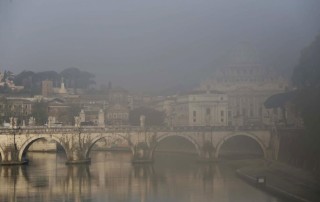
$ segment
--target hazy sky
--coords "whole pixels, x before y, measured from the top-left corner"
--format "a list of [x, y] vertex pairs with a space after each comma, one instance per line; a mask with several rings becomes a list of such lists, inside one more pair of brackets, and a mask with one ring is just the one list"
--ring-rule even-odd
[[258, 51], [264, 64], [280, 68], [286, 68], [294, 65], [301, 49], [308, 45], [320, 31], [320, 0], [314, 0], [138, 0], [0, 0], [0, 70], [11, 70], [17, 73], [23, 70], [41, 71], [46, 70], [54, 70], [58, 71], [70, 67], [74, 67], [94, 73], [99, 83], [111, 81], [115, 85], [120, 85], [130, 89], [154, 90], [163, 89], [189, 82], [198, 82], [208, 74], [208, 70], [215, 68], [218, 64], [219, 59], [235, 46], [244, 42], [253, 45]]

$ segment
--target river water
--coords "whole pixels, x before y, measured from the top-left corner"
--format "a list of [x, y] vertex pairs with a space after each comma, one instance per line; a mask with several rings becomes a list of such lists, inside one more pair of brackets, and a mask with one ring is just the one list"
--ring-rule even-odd
[[22, 202], [53, 201], [65, 202], [74, 201], [98, 202], [111, 201], [123, 201], [142, 202], [146, 201], [157, 202], [203, 202], [207, 201], [220, 202], [283, 202], [283, 200], [278, 199], [247, 184], [235, 176], [234, 169], [226, 164], [217, 164], [211, 165], [195, 163], [196, 157], [191, 155], [182, 154], [162, 153], [156, 154], [154, 165], [132, 165], [130, 162], [131, 155], [127, 153], [117, 152], [92, 152], [91, 157], [92, 161], [91, 165], [71, 166], [65, 165], [66, 158], [63, 154], [47, 153], [28, 153], [28, 157], [30, 161], [29, 165], [23, 166], [0, 166], [0, 201], [5, 202], [24, 201]]

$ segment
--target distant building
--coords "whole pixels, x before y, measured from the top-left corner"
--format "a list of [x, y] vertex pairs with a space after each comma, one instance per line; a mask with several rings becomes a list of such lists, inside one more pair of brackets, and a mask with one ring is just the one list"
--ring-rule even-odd
[[53, 88], [53, 92], [57, 95], [63, 96], [68, 94], [68, 92], [65, 86], [63, 78], [61, 80], [60, 88]]
[[54, 117], [54, 122], [60, 122], [64, 124], [65, 125], [71, 125], [71, 118], [73, 118], [72, 116], [70, 119], [70, 105], [63, 100], [58, 98], [56, 98], [54, 99], [49, 101], [48, 104], [48, 116], [50, 117]]
[[228, 98], [226, 94], [216, 91], [194, 91], [185, 94], [177, 96], [174, 107], [173, 122], [174, 126], [228, 126]]
[[50, 80], [46, 80], [42, 81], [42, 96], [47, 97], [52, 95], [53, 93], [53, 82]]
[[269, 96], [285, 91], [288, 86], [288, 83], [286, 79], [278, 75], [273, 69], [267, 68], [260, 64], [256, 55], [256, 51], [247, 46], [243, 46], [232, 52], [226, 60], [226, 63], [219, 68], [215, 69], [212, 77], [202, 82], [200, 88], [202, 90], [215, 90], [225, 92], [228, 97], [228, 109], [229, 125], [247, 126], [262, 125], [269, 125], [269, 116], [270, 114], [263, 104]]
[[108, 106], [106, 118], [107, 122], [107, 124], [112, 125], [124, 125], [128, 124], [130, 108], [131, 104], [132, 106], [132, 101], [130, 102], [132, 99], [129, 95], [127, 90], [126, 90], [122, 88], [110, 88], [108, 92]]
[[168, 97], [167, 99], [163, 101], [163, 106], [162, 110], [158, 110], [161, 111], [163, 111], [165, 115], [165, 121], [166, 125], [171, 126], [173, 126], [174, 122], [175, 108], [175, 104], [176, 102], [175, 97]]
[[107, 115], [107, 123], [110, 125], [124, 125], [128, 124], [129, 116], [129, 111], [128, 107], [118, 104], [114, 104], [116, 105], [112, 105], [108, 110]]
[[15, 117], [19, 123], [20, 125], [24, 121], [26, 122], [31, 115], [32, 113], [32, 109], [33, 103], [30, 99], [17, 97], [3, 97], [0, 101], [0, 115], [2, 120], [6, 120], [7, 122], [10, 117]]

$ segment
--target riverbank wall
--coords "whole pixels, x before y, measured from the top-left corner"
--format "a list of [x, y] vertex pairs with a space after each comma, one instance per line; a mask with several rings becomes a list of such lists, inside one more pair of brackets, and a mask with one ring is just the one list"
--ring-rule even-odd
[[253, 185], [260, 189], [281, 197], [289, 201], [306, 202], [316, 202], [320, 201], [320, 180], [311, 173], [301, 169], [294, 167], [278, 162], [266, 162], [258, 166], [253, 166], [243, 167], [236, 170], [236, 174], [242, 179]]

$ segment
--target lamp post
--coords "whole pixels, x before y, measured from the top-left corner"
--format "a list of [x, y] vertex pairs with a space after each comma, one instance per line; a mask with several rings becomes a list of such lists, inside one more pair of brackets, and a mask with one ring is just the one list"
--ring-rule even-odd
[[17, 125], [17, 118], [12, 117], [10, 118], [11, 124], [11, 128], [13, 135], [13, 148], [11, 148], [11, 158], [7, 159], [10, 161], [14, 164], [18, 163], [19, 164], [20, 164], [18, 154], [19, 153], [16, 142], [16, 136], [17, 132], [21, 130], [20, 125], [18, 128]]
[[82, 129], [80, 124], [78, 127], [78, 134], [79, 146], [82, 151], [83, 147], [83, 146], [81, 142], [81, 137]]

